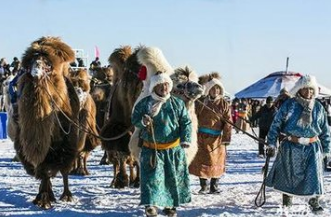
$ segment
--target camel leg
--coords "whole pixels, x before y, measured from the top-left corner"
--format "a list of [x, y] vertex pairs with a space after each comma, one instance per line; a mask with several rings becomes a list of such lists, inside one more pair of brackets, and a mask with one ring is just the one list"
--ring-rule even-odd
[[39, 188], [39, 192], [35, 199], [33, 201], [34, 204], [44, 209], [49, 209], [52, 207], [51, 204], [51, 200], [53, 200], [55, 201], [54, 195], [51, 189], [51, 185], [50, 178], [46, 176], [41, 179], [41, 183]]
[[113, 179], [110, 185], [110, 187], [115, 188], [115, 183], [118, 181], [116, 181], [119, 168], [118, 162], [116, 160], [113, 164]]
[[77, 174], [78, 165], [79, 159], [79, 154], [75, 159], [73, 163], [73, 166], [71, 171], [70, 174], [75, 175]]
[[87, 175], [85, 171], [85, 162], [84, 164], [85, 158], [85, 152], [80, 152], [78, 156], [75, 161], [74, 168], [71, 172], [70, 174], [75, 175], [80, 175], [82, 176]]
[[87, 160], [90, 153], [91, 152], [85, 152], [83, 162], [84, 174], [86, 175], [90, 175], [90, 174], [87, 168]]
[[110, 162], [107, 157], [107, 152], [105, 151], [103, 156], [99, 164], [100, 165], [106, 165], [111, 164], [108, 162]]
[[126, 172], [126, 164], [127, 158], [128, 156], [122, 153], [119, 157], [119, 171], [116, 177], [115, 187], [118, 188], [123, 188], [129, 186], [129, 178]]
[[135, 164], [134, 162], [136, 169], [136, 176], [133, 187], [137, 188], [140, 187], [140, 167], [139, 162], [135, 161]]
[[134, 182], [136, 177], [135, 171], [134, 168], [135, 170], [134, 166], [135, 167], [132, 160], [129, 160], [129, 165], [130, 179], [129, 177], [130, 182], [130, 186], [133, 185]]
[[69, 190], [68, 173], [64, 172], [61, 171], [63, 179], [64, 189], [64, 190], [60, 198], [60, 200], [64, 201], [69, 202], [73, 201], [73, 197], [71, 191]]

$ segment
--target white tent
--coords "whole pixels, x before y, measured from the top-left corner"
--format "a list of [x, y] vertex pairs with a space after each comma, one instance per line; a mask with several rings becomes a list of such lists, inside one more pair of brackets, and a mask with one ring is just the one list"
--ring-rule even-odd
[[[235, 98], [251, 98], [260, 99], [265, 98], [269, 96], [276, 97], [279, 95], [281, 89], [285, 88], [287, 90], [291, 90], [294, 86], [297, 81], [302, 77], [302, 74], [295, 72], [278, 71], [270, 74], [235, 94]], [[322, 85], [319, 84], [319, 97], [331, 97], [331, 90]]]

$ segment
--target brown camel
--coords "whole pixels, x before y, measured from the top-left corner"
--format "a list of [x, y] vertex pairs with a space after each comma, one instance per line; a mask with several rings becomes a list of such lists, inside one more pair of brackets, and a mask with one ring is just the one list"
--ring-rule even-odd
[[[92, 74], [91, 85], [91, 90], [90, 92], [94, 101], [96, 105], [97, 112], [96, 116], [96, 120], [98, 132], [100, 132], [105, 123], [105, 117], [108, 116], [106, 109], [108, 108], [110, 91], [113, 85], [113, 71], [112, 67], [108, 66], [110, 67], [97, 67], [90, 71]], [[104, 165], [109, 164], [107, 157], [106, 150], [100, 162], [100, 165]]]
[[80, 102], [79, 121], [79, 133], [78, 148], [79, 154], [76, 159], [73, 170], [72, 169], [71, 174], [78, 175], [89, 175], [87, 167], [87, 159], [91, 151], [101, 143], [97, 136], [99, 136], [96, 126], [96, 106], [90, 94], [90, 79], [88, 75], [87, 70], [83, 69], [79, 69], [77, 70], [70, 70], [70, 78], [74, 86]]
[[[132, 55], [131, 47], [125, 46], [114, 50], [114, 51], [109, 58], [109, 62], [112, 66], [114, 71], [114, 85], [112, 88], [110, 96], [110, 101], [107, 122], [101, 132], [102, 137], [106, 138], [121, 137], [115, 140], [102, 140], [102, 147], [106, 150], [109, 161], [113, 163], [114, 167], [114, 179], [111, 183], [111, 186], [118, 188], [122, 188], [132, 184], [135, 186], [139, 186], [139, 178], [135, 172], [134, 174], [134, 168], [136, 165], [139, 174], [138, 166], [130, 152], [128, 144], [132, 133], [131, 114], [134, 103], [140, 93], [142, 87], [142, 83], [137, 76], [140, 66], [137, 61], [135, 56], [137, 49]], [[129, 178], [126, 172], [126, 167], [127, 163], [130, 167], [130, 176]]]
[[72, 84], [68, 76], [69, 63], [74, 60], [74, 52], [69, 46], [56, 37], [43, 37], [31, 43], [23, 55], [22, 63], [25, 73], [20, 77], [18, 85], [19, 96], [18, 103], [18, 120], [17, 131], [14, 144], [17, 153], [27, 173], [42, 181], [41, 182], [38, 193], [33, 203], [42, 208], [47, 209], [51, 208], [51, 202], [55, 202], [55, 197], [52, 189], [51, 178], [55, 176], [59, 171], [63, 176], [64, 190], [60, 199], [66, 201], [72, 201], [72, 194], [69, 189], [68, 176], [78, 152], [78, 129], [74, 123], [78, 124], [79, 100]]
[[171, 75], [174, 85], [173, 89], [172, 94], [182, 99], [185, 103], [189, 115], [192, 122], [191, 146], [185, 150], [186, 155], [188, 164], [190, 164], [195, 156], [198, 150], [197, 131], [198, 133], [198, 121], [197, 116], [195, 112], [195, 101], [202, 96], [204, 90], [202, 86], [198, 82], [198, 77], [196, 72], [195, 72], [187, 66], [185, 67], [176, 69], [174, 74]]

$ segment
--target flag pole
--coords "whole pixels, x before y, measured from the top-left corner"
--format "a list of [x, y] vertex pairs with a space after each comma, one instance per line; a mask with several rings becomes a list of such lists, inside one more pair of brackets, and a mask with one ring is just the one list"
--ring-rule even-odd
[[289, 57], [287, 57], [286, 64], [286, 75], [288, 73], [289, 59]]

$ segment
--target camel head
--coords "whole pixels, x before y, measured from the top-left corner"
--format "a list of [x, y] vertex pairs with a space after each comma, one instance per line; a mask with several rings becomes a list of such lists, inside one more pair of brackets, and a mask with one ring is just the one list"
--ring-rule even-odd
[[31, 46], [27, 49], [23, 55], [22, 62], [22, 67], [28, 72], [30, 72], [31, 76], [36, 79], [40, 79], [53, 74], [60, 74], [66, 76], [68, 75], [69, 67], [69, 63], [75, 60], [74, 51], [58, 37], [43, 37], [31, 43]]
[[97, 67], [92, 70], [90, 70], [90, 72], [92, 75], [92, 81], [97, 84], [107, 83], [111, 84], [113, 83], [113, 79], [114, 73], [113, 67], [109, 66], [105, 66], [107, 67]]
[[183, 68], [177, 68], [174, 73], [171, 77], [174, 83], [173, 94], [179, 97], [185, 101], [186, 102], [190, 101], [194, 101], [199, 98], [200, 98], [204, 91], [203, 86], [198, 83], [198, 78], [196, 73], [187, 66]]
[[71, 70], [69, 74], [71, 80], [76, 92], [80, 102], [80, 108], [81, 110], [84, 106], [87, 99], [88, 95], [90, 91], [90, 81], [88, 73], [86, 69], [79, 69], [77, 70]]

